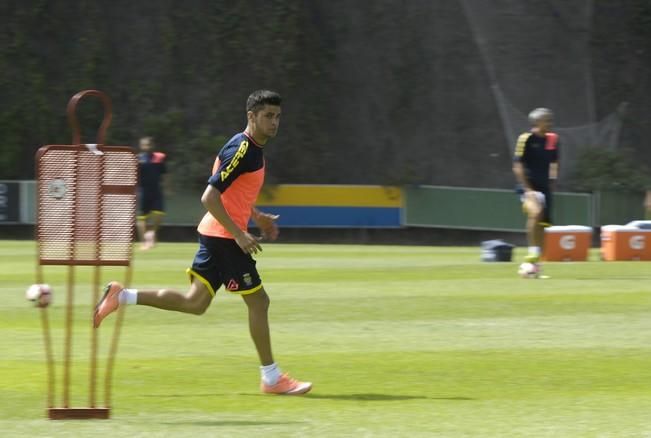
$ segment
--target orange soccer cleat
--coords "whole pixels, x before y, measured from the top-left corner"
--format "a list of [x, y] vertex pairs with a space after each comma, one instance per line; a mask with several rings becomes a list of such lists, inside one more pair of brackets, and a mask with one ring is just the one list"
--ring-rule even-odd
[[104, 290], [104, 294], [97, 305], [94, 314], [94, 327], [98, 328], [104, 318], [119, 308], [119, 293], [123, 290], [123, 286], [119, 282], [112, 281], [107, 284]]
[[301, 382], [292, 378], [287, 374], [282, 374], [277, 383], [273, 385], [269, 385], [263, 382], [261, 384], [261, 392], [268, 394], [293, 395], [301, 395], [309, 392], [312, 388], [312, 382]]

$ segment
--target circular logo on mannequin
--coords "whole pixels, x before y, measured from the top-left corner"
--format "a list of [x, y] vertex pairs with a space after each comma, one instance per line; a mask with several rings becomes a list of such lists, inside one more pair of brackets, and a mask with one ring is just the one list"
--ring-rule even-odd
[[53, 179], [48, 185], [48, 192], [47, 190], [48, 195], [56, 199], [60, 199], [64, 197], [67, 191], [67, 189], [65, 181], [60, 179]]

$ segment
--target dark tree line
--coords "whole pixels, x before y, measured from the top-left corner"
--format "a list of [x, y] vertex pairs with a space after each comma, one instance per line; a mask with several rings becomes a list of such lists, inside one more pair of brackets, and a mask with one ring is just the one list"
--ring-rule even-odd
[[[496, 186], [510, 186], [511, 178], [503, 131], [483, 65], [459, 1], [397, 0], [356, 1], [264, 0], [213, 1], [39, 0], [0, 2], [0, 178], [32, 178], [33, 154], [39, 145], [69, 143], [70, 135], [64, 111], [69, 97], [80, 89], [95, 88], [106, 91], [113, 99], [115, 118], [108, 137], [111, 144], [134, 144], [140, 135], [153, 135], [170, 157], [176, 183], [204, 182], [216, 152], [226, 138], [244, 127], [244, 101], [251, 90], [270, 87], [284, 95], [285, 103], [280, 135], [267, 151], [271, 182], [414, 184], [418, 183]], [[651, 159], [646, 143], [650, 137], [651, 53], [651, 5], [645, 0], [621, 2], [595, 2], [594, 71], [598, 110], [605, 114], [623, 100], [631, 101], [630, 119], [625, 125], [623, 141], [648, 163]], [[91, 142], [100, 114], [99, 106], [89, 101], [80, 108], [86, 141]]]

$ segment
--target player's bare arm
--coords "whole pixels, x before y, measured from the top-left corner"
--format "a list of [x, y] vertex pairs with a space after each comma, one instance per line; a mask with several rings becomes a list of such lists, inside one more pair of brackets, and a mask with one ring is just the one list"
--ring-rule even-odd
[[247, 231], [239, 229], [227, 212], [221, 200], [221, 194], [213, 185], [208, 185], [201, 198], [202, 203], [208, 211], [219, 223], [223, 225], [226, 229], [235, 239], [237, 244], [245, 253], [256, 254], [262, 250], [258, 240]]

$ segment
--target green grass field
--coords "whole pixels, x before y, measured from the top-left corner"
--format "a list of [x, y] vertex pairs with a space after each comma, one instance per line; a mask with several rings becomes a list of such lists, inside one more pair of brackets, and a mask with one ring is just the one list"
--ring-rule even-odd
[[[556, 437], [651, 437], [651, 264], [642, 262], [546, 264], [549, 280], [522, 280], [515, 275], [516, 264], [481, 264], [477, 248], [446, 248], [383, 246], [268, 245], [257, 263], [272, 299], [272, 332], [277, 360], [284, 370], [315, 383], [313, 393], [301, 399], [258, 394], [259, 370], [247, 329], [245, 307], [239, 298], [220, 293], [206, 314], [199, 317], [135, 306], [128, 307], [115, 375], [113, 419], [106, 421], [45, 421], [45, 367], [38, 312], [24, 300], [24, 289], [34, 278], [34, 243], [1, 241], [0, 250], [0, 436], [174, 436], [327, 436]], [[194, 254], [195, 244], [162, 244], [152, 252], [136, 254], [134, 284], [139, 287], [169, 286], [186, 289], [185, 269]], [[90, 302], [88, 269], [79, 269], [73, 397], [76, 405], [86, 404]], [[63, 268], [47, 268], [47, 279], [55, 288], [55, 304], [52, 310], [57, 356], [61, 357]], [[114, 317], [102, 329], [101, 347], [105, 352]], [[104, 277], [117, 276], [119, 269], [112, 269]]]

